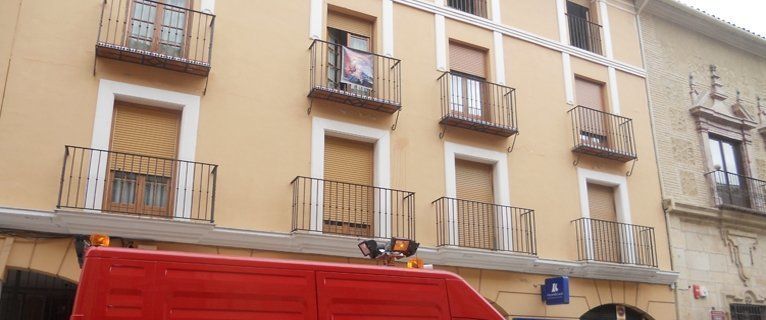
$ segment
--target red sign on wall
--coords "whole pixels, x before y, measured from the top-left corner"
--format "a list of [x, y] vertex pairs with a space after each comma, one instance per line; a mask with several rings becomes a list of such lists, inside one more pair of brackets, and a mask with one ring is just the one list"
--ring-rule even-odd
[[726, 320], [726, 315], [724, 311], [717, 311], [713, 310], [712, 312], [711, 310], [711, 320]]

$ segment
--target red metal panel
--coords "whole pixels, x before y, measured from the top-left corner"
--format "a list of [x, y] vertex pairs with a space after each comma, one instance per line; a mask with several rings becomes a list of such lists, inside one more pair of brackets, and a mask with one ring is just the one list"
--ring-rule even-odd
[[86, 263], [86, 271], [95, 277], [89, 279], [88, 287], [78, 290], [88, 292], [81, 300], [79, 296], [76, 304], [85, 309], [90, 309], [90, 312], [83, 312], [85, 319], [150, 319], [154, 313], [154, 280], [153, 274], [155, 262], [118, 259], [103, 259], [92, 267]]
[[473, 320], [500, 320], [504, 319], [502, 315], [489, 304], [484, 298], [462, 279], [455, 277], [446, 280], [447, 291], [449, 296], [449, 303], [453, 319], [454, 320], [472, 319]]
[[[162, 316], [156, 319], [227, 319], [234, 320], [245, 319], [274, 320], [316, 320], [316, 290], [313, 270], [305, 270], [266, 268], [257, 267], [165, 262], [159, 262], [156, 269], [158, 309]], [[254, 260], [252, 265], [258, 264]]]
[[388, 269], [380, 269], [380, 274], [365, 274], [334, 272], [317, 272], [317, 288], [319, 299], [319, 320], [371, 320], [394, 319], [401, 320], [428, 319], [449, 320], [449, 312], [445, 284], [443, 279], [419, 277], [413, 272], [407, 277], [386, 275]]

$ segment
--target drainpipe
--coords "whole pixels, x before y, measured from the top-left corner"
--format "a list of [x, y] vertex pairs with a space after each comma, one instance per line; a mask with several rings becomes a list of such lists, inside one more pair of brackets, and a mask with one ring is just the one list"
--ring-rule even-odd
[[[663, 186], [663, 178], [660, 165], [658, 147], [657, 136], [655, 130], [656, 126], [653, 108], [653, 101], [649, 82], [648, 67], [646, 55], [646, 49], [643, 36], [643, 28], [641, 23], [640, 14], [646, 6], [652, 0], [645, 0], [637, 10], [636, 19], [643, 66], [647, 72], [647, 76], [645, 82], [645, 87], [647, 95], [647, 106], [650, 117], [650, 122], [655, 162], [657, 167], [657, 173], [661, 196], [668, 250], [671, 270], [675, 270], [675, 267], [672, 250], [669, 211], [672, 206], [672, 200], [667, 201], [667, 206], [665, 201], [666, 195]], [[670, 286], [674, 293], [675, 311], [675, 319], [680, 320], [680, 312], [678, 306], [679, 297], [678, 294], [677, 282]]]

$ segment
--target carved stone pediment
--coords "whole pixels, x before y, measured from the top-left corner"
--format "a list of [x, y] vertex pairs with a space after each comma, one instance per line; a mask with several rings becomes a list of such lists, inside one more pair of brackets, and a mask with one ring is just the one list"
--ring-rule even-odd
[[766, 302], [766, 298], [761, 295], [760, 296], [756, 293], [751, 290], [746, 290], [739, 294], [726, 294], [725, 297], [729, 303], [748, 304], [762, 305]]
[[690, 109], [691, 114], [697, 119], [697, 123], [700, 129], [706, 129], [710, 126], [713, 126], [730, 130], [743, 130], [748, 131], [756, 128], [758, 124], [757, 120], [743, 107], [738, 98], [732, 105], [727, 101], [729, 96], [725, 93], [714, 65], [711, 65], [710, 69], [711, 73], [711, 85], [709, 89], [701, 93], [692, 92], [693, 105]]
[[730, 229], [725, 231], [725, 239], [731, 260], [737, 268], [739, 276], [742, 281], [744, 286], [751, 287], [752, 283], [751, 279], [753, 274], [759, 266], [755, 258], [755, 253], [758, 243], [757, 235], [745, 232]]

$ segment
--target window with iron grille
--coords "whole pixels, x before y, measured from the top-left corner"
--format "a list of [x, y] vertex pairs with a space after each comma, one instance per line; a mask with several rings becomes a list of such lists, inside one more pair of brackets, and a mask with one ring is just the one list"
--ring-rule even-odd
[[452, 8], [468, 13], [482, 17], [487, 18], [487, 0], [448, 0], [447, 5]]
[[730, 308], [731, 314], [731, 320], [766, 320], [766, 306], [760, 305], [738, 304], [731, 304]]

